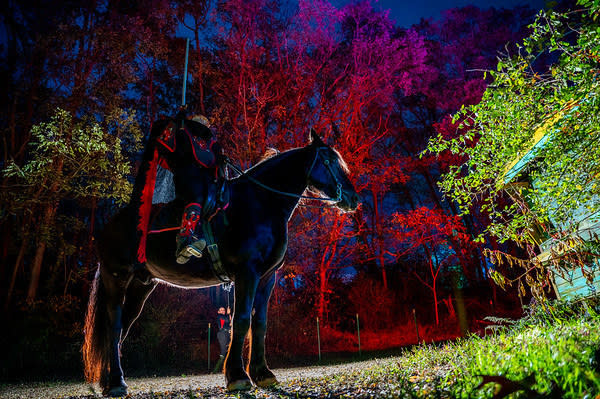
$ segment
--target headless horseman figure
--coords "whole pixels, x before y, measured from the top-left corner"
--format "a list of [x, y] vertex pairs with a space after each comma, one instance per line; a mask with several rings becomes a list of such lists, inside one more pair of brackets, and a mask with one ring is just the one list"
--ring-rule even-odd
[[182, 265], [192, 257], [201, 257], [206, 242], [201, 233], [202, 221], [211, 217], [222, 207], [223, 184], [224, 180], [223, 165], [224, 157], [220, 146], [208, 125], [208, 120], [202, 116], [186, 119], [181, 111], [174, 119], [157, 121], [153, 127], [145, 155], [146, 165], [140, 172], [145, 174], [140, 203], [140, 220], [138, 229], [141, 234], [137, 260], [143, 263], [145, 259], [145, 242], [149, 227], [150, 211], [155, 189], [157, 168], [159, 166], [172, 172], [175, 189], [175, 197], [186, 202], [180, 227], [176, 240], [176, 261]]

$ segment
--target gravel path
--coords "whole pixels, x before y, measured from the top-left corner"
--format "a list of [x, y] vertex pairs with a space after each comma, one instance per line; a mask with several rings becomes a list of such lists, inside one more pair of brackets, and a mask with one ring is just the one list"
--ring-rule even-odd
[[[173, 398], [206, 397], [222, 398], [231, 397], [224, 389], [224, 376], [216, 374], [211, 375], [183, 376], [152, 378], [132, 378], [126, 380], [129, 386], [129, 398]], [[337, 365], [281, 369], [273, 370], [281, 384], [283, 389], [268, 390], [256, 389], [240, 396], [246, 398], [274, 398], [302, 396], [306, 397], [306, 394], [289, 389], [296, 380], [324, 377], [334, 374], [350, 373], [368, 368], [377, 364], [378, 359]], [[68, 383], [52, 382], [50, 383], [36, 383], [0, 386], [0, 398], [12, 399], [59, 398], [91, 398], [99, 396], [99, 387], [83, 383]]]

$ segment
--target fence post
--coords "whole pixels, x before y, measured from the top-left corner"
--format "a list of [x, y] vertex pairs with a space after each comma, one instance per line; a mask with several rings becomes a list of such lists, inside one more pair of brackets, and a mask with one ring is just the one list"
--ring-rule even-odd
[[358, 344], [359, 358], [361, 355], [361, 346], [360, 331], [359, 316], [357, 312], [356, 317], [357, 332], [358, 338]]
[[419, 337], [418, 325], [417, 320], [415, 308], [412, 309], [413, 314], [415, 327], [416, 331], [417, 343], [418, 344], [420, 340]]
[[210, 372], [210, 348], [211, 338], [210, 340], [211, 332], [211, 323], [208, 323], [208, 338], [207, 355], [208, 353], [207, 360], [207, 368]]
[[320, 334], [319, 319], [317, 316], [316, 320], [317, 326], [317, 330], [318, 348], [318, 357], [319, 363], [321, 360], [321, 349]]

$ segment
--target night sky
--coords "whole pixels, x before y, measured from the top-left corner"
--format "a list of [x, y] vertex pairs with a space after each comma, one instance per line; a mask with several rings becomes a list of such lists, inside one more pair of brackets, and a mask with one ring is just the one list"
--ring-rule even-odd
[[[494, 1], [488, 0], [430, 0], [422, 1], [380, 0], [371, 0], [371, 3], [377, 8], [390, 11], [390, 18], [395, 22], [397, 26], [406, 27], [419, 23], [422, 18], [426, 19], [430, 18], [437, 19], [441, 17], [441, 13], [445, 10], [469, 5], [473, 5], [481, 9], [487, 9], [493, 7], [497, 9], [506, 8], [513, 8], [517, 6], [528, 6], [535, 10], [544, 8], [547, 0], [498, 0]], [[182, 25], [177, 28], [176, 36], [185, 38], [188, 37], [192, 38], [189, 30]], [[339, 8], [360, 0], [329, 0], [329, 2]], [[298, 7], [298, 2], [294, 0], [289, 3], [290, 8]], [[191, 18], [188, 22], [192, 22]]]
[[[390, 16], [399, 26], [408, 27], [419, 22], [421, 18], [439, 18], [443, 10], [470, 5], [474, 5], [482, 9], [486, 9], [491, 7], [500, 8], [512, 8], [523, 5], [528, 5], [533, 9], [538, 10], [544, 8], [546, 0], [497, 0], [493, 1], [487, 0], [436, 0], [414, 1], [388, 0], [375, 0], [375, 4], [385, 10], [390, 10]], [[354, 0], [337, 0], [332, 3], [339, 5], [349, 3]]]

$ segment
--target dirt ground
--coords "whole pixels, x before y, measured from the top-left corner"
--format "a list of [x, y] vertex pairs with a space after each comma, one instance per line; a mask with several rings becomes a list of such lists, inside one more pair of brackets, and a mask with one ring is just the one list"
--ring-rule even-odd
[[[129, 387], [129, 398], [172, 398], [207, 397], [220, 398], [231, 397], [224, 389], [225, 381], [223, 375], [217, 374], [205, 375], [163, 377], [157, 378], [133, 378], [125, 380]], [[86, 398], [101, 397], [99, 386], [92, 386], [86, 383], [46, 382], [36, 383], [5, 385], [0, 386], [0, 398], [7, 399]], [[279, 381], [286, 386], [293, 385], [294, 380], [325, 376], [359, 370], [372, 366], [379, 360], [368, 360], [358, 362], [335, 365], [280, 369], [273, 370]], [[255, 389], [241, 396], [248, 398], [276, 398], [296, 396], [305, 396], [298, 392], [290, 392], [279, 390], [267, 390]]]

